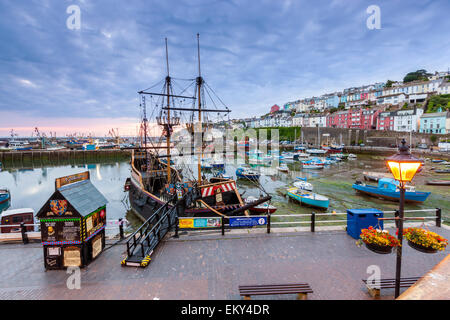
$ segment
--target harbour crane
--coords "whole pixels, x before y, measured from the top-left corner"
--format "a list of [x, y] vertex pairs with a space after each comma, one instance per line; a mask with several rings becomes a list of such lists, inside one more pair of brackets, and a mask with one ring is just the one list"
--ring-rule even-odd
[[115, 138], [115, 142], [119, 147], [120, 143], [120, 140], [119, 129], [117, 128], [111, 128], [113, 129], [109, 130], [108, 135], [112, 137], [114, 140]]
[[35, 131], [37, 138], [39, 138], [41, 142], [41, 148], [43, 149], [45, 148], [46, 140], [45, 142], [46, 137], [45, 133], [43, 133], [41, 134], [38, 128], [39, 127], [35, 127], [34, 133]]

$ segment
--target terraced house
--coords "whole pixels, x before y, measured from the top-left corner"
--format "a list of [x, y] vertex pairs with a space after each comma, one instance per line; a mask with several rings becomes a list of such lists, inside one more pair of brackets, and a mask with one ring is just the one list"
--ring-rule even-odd
[[427, 113], [423, 114], [420, 120], [420, 133], [424, 133], [445, 134], [450, 133], [450, 112], [437, 112], [435, 113]]

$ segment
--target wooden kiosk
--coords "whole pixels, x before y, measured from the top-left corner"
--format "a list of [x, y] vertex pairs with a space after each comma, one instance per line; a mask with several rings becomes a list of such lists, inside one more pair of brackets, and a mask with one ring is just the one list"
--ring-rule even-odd
[[84, 267], [97, 257], [103, 250], [105, 246], [106, 208], [107, 200], [90, 181], [89, 171], [55, 179], [55, 191], [42, 208], [38, 211], [37, 216], [40, 220], [42, 242], [44, 253], [44, 263], [46, 269], [63, 269], [69, 267]]

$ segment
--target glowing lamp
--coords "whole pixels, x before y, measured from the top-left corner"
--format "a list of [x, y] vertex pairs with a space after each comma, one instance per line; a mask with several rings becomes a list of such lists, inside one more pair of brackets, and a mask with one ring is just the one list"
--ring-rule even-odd
[[401, 142], [403, 144], [399, 148], [399, 153], [387, 159], [387, 165], [394, 177], [394, 179], [400, 182], [410, 182], [413, 178], [421, 166], [422, 165], [422, 161], [410, 154], [408, 145], [407, 147], [404, 138]]

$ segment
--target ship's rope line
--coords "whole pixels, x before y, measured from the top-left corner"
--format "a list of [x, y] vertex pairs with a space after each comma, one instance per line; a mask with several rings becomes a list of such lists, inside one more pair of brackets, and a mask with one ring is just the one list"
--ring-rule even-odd
[[160, 81], [154, 85], [150, 87], [143, 90], [141, 91], [146, 91], [153, 88], [157, 86], [160, 86], [162, 82], [166, 81], [164, 79]]
[[222, 104], [227, 110], [229, 110], [228, 106], [225, 104], [215, 92], [208, 84], [208, 83], [205, 82], [205, 84], [212, 92]]

